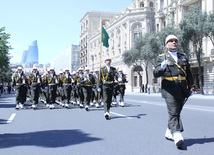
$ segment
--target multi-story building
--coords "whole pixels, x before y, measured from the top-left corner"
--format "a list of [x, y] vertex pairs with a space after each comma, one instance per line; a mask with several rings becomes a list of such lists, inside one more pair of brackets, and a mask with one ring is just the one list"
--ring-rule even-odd
[[90, 58], [90, 56], [88, 53], [88, 43], [90, 38], [96, 34], [100, 29], [101, 22], [104, 18], [106, 21], [110, 21], [113, 20], [114, 16], [118, 14], [113, 13], [97, 12], [87, 12], [80, 21], [81, 28], [80, 41], [80, 52], [79, 59], [80, 67], [84, 68], [87, 67], [88, 63], [88, 58]]
[[[156, 0], [155, 3], [155, 19], [156, 29], [157, 31], [164, 27], [173, 20], [174, 20], [175, 25], [178, 26], [180, 21], [183, 19], [185, 13], [189, 11], [190, 6], [196, 6], [204, 12], [209, 12], [214, 10], [214, 0]], [[202, 72], [203, 78], [202, 76], [203, 81], [204, 91], [205, 94], [213, 94], [214, 92], [214, 48], [209, 38], [204, 38], [203, 41], [203, 50], [204, 56], [203, 54], [202, 68], [203, 74]], [[199, 87], [198, 72], [198, 64], [195, 55], [192, 55], [190, 61], [193, 74], [196, 83], [196, 87]]]
[[79, 64], [78, 59], [80, 51], [80, 47], [77, 45], [71, 45], [69, 46], [57, 56], [52, 60], [51, 66], [55, 68], [56, 73], [60, 72], [58, 71], [62, 71], [66, 68], [69, 68], [70, 70], [70, 72], [76, 71], [79, 67]]
[[31, 68], [33, 64], [38, 63], [38, 49], [37, 40], [36, 40], [32, 42], [29, 46], [24, 49], [22, 58], [21, 65], [26, 64], [26, 63], [31, 65]]
[[[155, 16], [154, 7], [153, 9], [154, 1], [152, 0], [148, 1], [146, 0], [142, 1], [138, 0], [133, 0], [133, 4], [125, 9], [125, 10], [116, 15], [112, 16], [111, 19], [103, 17], [94, 17], [93, 19], [94, 23], [98, 23], [96, 31], [95, 31], [83, 41], [83, 37], [80, 42], [85, 42], [87, 52], [87, 58], [89, 58], [85, 62], [85, 67], [87, 63], [87, 65], [90, 69], [94, 70], [99, 68], [100, 58], [100, 21], [103, 20], [105, 21], [105, 28], [108, 33], [110, 38], [109, 41], [109, 48], [102, 47], [101, 55], [101, 59], [102, 65], [104, 65], [104, 60], [107, 56], [112, 58], [112, 65], [118, 69], [122, 69], [125, 74], [126, 74], [129, 81], [126, 88], [132, 90], [136, 88], [139, 89], [141, 83], [146, 83], [146, 75], [143, 71], [145, 70], [144, 66], [131, 66], [129, 67], [122, 62], [122, 55], [125, 50], [128, 50], [132, 48], [136, 37], [146, 33], [150, 33], [155, 31], [154, 14]], [[148, 68], [149, 72], [149, 77], [152, 77], [152, 66], [150, 63]], [[83, 19], [86, 21], [89, 21], [87, 17], [87, 12]], [[87, 32], [91, 32], [91, 27], [88, 27]], [[152, 83], [152, 78], [149, 78], [149, 83]], [[84, 63], [81, 63], [83, 67]], [[82, 28], [82, 21], [81, 26]]]
[[[127, 67], [122, 61], [122, 53], [126, 50], [128, 50], [132, 48], [136, 37], [143, 34], [161, 30], [163, 28], [173, 20], [174, 20], [175, 26], [178, 26], [180, 21], [183, 19], [185, 13], [189, 11], [189, 7], [192, 5], [196, 5], [203, 11], [209, 12], [214, 10], [214, 0], [132, 0], [132, 5], [128, 7], [123, 11], [118, 14], [113, 15], [113, 13], [111, 18], [103, 17], [99, 15], [94, 15], [92, 21], [91, 18], [94, 12], [86, 13], [84, 17], [80, 20], [81, 28], [81, 40], [80, 47], [81, 45], [80, 60], [80, 66], [84, 68], [86, 66], [93, 70], [99, 68], [100, 56], [100, 49], [102, 49], [101, 53], [102, 63], [105, 57], [112, 57], [112, 65], [123, 70], [127, 75], [129, 82], [127, 85], [127, 89], [131, 90], [138, 89], [141, 83], [146, 83], [146, 77], [144, 65], [134, 66]], [[203, 43], [204, 57], [203, 55], [204, 60], [202, 65], [203, 75], [204, 92], [207, 94], [214, 94], [214, 48], [209, 38], [204, 38]], [[104, 47], [100, 48], [100, 24], [101, 20], [105, 20], [105, 28], [110, 36], [109, 43], [109, 48]], [[195, 57], [193, 56], [190, 61], [192, 67], [193, 75], [195, 79], [197, 87], [199, 86], [198, 79], [198, 67], [197, 62]], [[154, 86], [154, 81], [156, 81], [153, 76], [152, 64], [149, 64], [148, 71], [149, 83]], [[159, 90], [160, 86], [160, 81], [155, 84], [156, 89], [154, 90]]]

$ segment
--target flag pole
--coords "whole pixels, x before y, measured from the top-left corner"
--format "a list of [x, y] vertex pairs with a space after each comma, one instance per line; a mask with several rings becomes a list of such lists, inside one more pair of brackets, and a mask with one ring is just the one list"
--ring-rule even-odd
[[[101, 73], [101, 60], [102, 56], [101, 58], [102, 52], [102, 21], [101, 19], [101, 24], [100, 29], [101, 27], [100, 31], [101, 29], [100, 38], [100, 58], [99, 71], [99, 85], [100, 87]], [[98, 92], [98, 103], [100, 99], [100, 92]]]

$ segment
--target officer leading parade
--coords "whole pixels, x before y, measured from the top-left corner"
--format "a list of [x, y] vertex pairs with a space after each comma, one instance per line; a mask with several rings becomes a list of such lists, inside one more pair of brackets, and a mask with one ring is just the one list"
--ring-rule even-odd
[[[110, 154], [115, 155], [169, 155], [185, 154], [196, 155], [201, 154], [214, 155], [214, 125], [213, 121], [214, 113], [214, 0], [157, 0], [97, 1], [72, 1], [67, 0], [57, 1], [45, 1], [39, 0], [35, 2], [2, 1], [0, 12], [1, 17], [0, 28], [0, 147], [0, 155], [27, 154], [33, 155], [37, 154], [106, 155]], [[101, 11], [90, 11], [98, 8]]]

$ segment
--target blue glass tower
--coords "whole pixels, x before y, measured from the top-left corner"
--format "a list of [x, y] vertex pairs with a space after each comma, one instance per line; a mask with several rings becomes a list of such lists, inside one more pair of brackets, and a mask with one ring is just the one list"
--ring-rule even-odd
[[39, 63], [38, 62], [38, 51], [37, 40], [36, 40], [32, 42], [29, 47], [28, 50], [27, 58], [26, 63], [31, 64]]
[[22, 58], [21, 65], [25, 64], [27, 60], [28, 48], [25, 48], [23, 52]]
[[23, 52], [21, 64], [22, 65], [26, 63], [32, 65], [36, 63], [38, 63], [38, 51], [37, 40], [36, 40], [32, 42], [29, 47], [25, 48]]

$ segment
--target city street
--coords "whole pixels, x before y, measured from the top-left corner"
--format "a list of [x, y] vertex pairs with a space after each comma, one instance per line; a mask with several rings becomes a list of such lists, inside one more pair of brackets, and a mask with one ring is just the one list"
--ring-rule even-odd
[[104, 111], [103, 107], [99, 108], [91, 107], [87, 113], [85, 109], [81, 109], [77, 106], [71, 106], [69, 110], [56, 105], [56, 109], [51, 110], [47, 108], [43, 103], [39, 103], [38, 110], [31, 110], [29, 100], [23, 110], [15, 110], [15, 94], [5, 94], [0, 97], [0, 155], [110, 155], [175, 155], [179, 154], [190, 155], [213, 155], [214, 151], [214, 96], [204, 96], [197, 94], [193, 95], [187, 102], [181, 114], [181, 118], [184, 126], [183, 136], [185, 140], [185, 144], [182, 150], [177, 149], [172, 141], [166, 140], [164, 137], [167, 125], [168, 117], [166, 106], [164, 101], [159, 93], [153, 94], [149, 94], [134, 92], [127, 92], [125, 96], [125, 107], [111, 107], [111, 120], [104, 119]]

